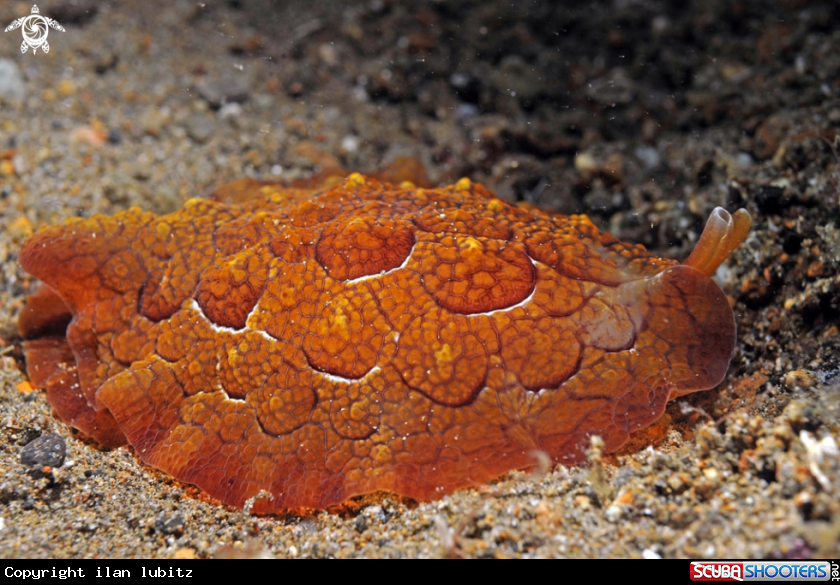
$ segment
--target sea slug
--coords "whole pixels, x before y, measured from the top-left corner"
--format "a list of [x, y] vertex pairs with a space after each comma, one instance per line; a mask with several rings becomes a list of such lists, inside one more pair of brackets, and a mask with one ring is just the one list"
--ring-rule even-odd
[[715, 209], [696, 248], [684, 264], [660, 258], [599, 231], [585, 215], [561, 216], [511, 206], [465, 178], [446, 188], [420, 189], [409, 183], [393, 185], [354, 174], [339, 183], [299, 188], [253, 182], [233, 204], [192, 198], [179, 212], [161, 216], [134, 208], [114, 215], [75, 219], [42, 230], [27, 241], [19, 254], [22, 267], [44, 283], [30, 298], [19, 322], [31, 382], [45, 388], [57, 416], [108, 448], [130, 443], [141, 459], [235, 507], [264, 492], [253, 511], [268, 512], [294, 507], [324, 507], [358, 494], [382, 490], [427, 500], [534, 464], [537, 450], [562, 463], [578, 463], [592, 435], [601, 435], [609, 452], [661, 416], [669, 398], [716, 386], [725, 375], [735, 346], [735, 322], [727, 298], [710, 276], [748, 234], [749, 214]]

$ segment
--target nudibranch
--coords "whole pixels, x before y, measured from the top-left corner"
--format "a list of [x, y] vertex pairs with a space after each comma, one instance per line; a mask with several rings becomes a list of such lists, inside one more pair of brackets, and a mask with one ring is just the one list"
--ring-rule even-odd
[[746, 211], [714, 211], [692, 255], [683, 263], [660, 258], [599, 231], [585, 215], [560, 216], [509, 205], [466, 178], [447, 188], [421, 189], [409, 183], [392, 185], [354, 174], [338, 183], [301, 188], [247, 181], [233, 204], [192, 198], [181, 211], [161, 216], [135, 208], [113, 215], [74, 219], [43, 229], [26, 242], [19, 255], [21, 266], [44, 283], [30, 298], [18, 322], [32, 384], [45, 388], [57, 416], [106, 447], [130, 444], [141, 459], [235, 507], [255, 497], [254, 511], [264, 513], [295, 507], [322, 507], [380, 489], [424, 501], [535, 464], [535, 452], [544, 451], [554, 462], [579, 463], [592, 435], [602, 436], [607, 452], [621, 447], [630, 434], [660, 418], [669, 399], [716, 386], [725, 376], [735, 345], [735, 321], [727, 298], [710, 276], [747, 235], [751, 221]]

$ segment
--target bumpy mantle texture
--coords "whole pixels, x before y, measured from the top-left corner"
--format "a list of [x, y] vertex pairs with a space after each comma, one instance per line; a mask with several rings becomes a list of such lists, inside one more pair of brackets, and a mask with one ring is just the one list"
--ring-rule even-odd
[[130, 443], [141, 459], [235, 507], [256, 496], [255, 513], [295, 507], [324, 507], [358, 494], [382, 490], [425, 500], [534, 464], [538, 450], [565, 464], [579, 462], [592, 434], [602, 436], [607, 452], [622, 446], [630, 433], [660, 418], [669, 398], [716, 386], [725, 375], [735, 345], [735, 323], [725, 295], [709, 277], [748, 233], [749, 214], [715, 209], [693, 255], [683, 264], [659, 258], [598, 231], [586, 216], [560, 216], [510, 206], [468, 179], [442, 189], [420, 189], [409, 183], [394, 186], [355, 174], [340, 182], [307, 189], [241, 182], [235, 204], [193, 198], [181, 211], [160, 217], [136, 208], [110, 216], [75, 219], [44, 229], [27, 241], [20, 254], [21, 265], [45, 284], [30, 299], [20, 321], [30, 379], [47, 390], [51, 404], [61, 418], [108, 448]]

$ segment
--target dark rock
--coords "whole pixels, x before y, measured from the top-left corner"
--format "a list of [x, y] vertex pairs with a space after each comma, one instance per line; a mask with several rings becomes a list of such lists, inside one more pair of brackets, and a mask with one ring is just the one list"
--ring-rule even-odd
[[366, 517], [361, 513], [354, 521], [354, 528], [357, 532], [361, 533], [365, 531], [368, 526], [368, 522]]
[[766, 214], [778, 214], [785, 206], [784, 188], [770, 185], [762, 185], [755, 194], [755, 200], [756, 204], [761, 211]]
[[36, 478], [44, 476], [43, 467], [57, 468], [62, 466], [64, 462], [66, 453], [66, 447], [65, 440], [60, 436], [56, 434], [50, 433], [37, 438], [25, 445], [21, 450], [20, 460], [23, 465], [28, 468], [29, 473]]
[[799, 234], [792, 230], [784, 230], [782, 237], [782, 247], [784, 252], [791, 255], [796, 254], [799, 252], [802, 246], [803, 237]]

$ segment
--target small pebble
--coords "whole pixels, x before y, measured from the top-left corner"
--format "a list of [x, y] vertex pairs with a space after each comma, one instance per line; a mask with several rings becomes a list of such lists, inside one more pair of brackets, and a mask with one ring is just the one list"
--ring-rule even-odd
[[154, 526], [155, 530], [160, 533], [169, 535], [182, 532], [185, 524], [185, 519], [183, 515], [179, 513], [169, 515], [162, 513], [155, 519]]
[[28, 472], [37, 478], [44, 475], [43, 468], [47, 467], [52, 468], [57, 468], [62, 466], [64, 462], [66, 453], [66, 446], [65, 441], [61, 436], [51, 433], [40, 436], [28, 443], [21, 449], [20, 456], [21, 464], [28, 468]]
[[623, 507], [618, 505], [610, 505], [607, 509], [605, 513], [607, 519], [612, 522], [616, 521], [622, 517], [623, 513]]
[[189, 136], [195, 141], [201, 143], [206, 142], [213, 134], [215, 130], [215, 125], [213, 119], [204, 114], [197, 113], [189, 116], [186, 122], [186, 129]]
[[235, 76], [230, 75], [220, 79], [204, 79], [197, 84], [196, 88], [200, 96], [214, 109], [218, 109], [226, 104], [235, 102], [240, 103], [247, 100], [250, 92], [249, 85], [242, 75]]

